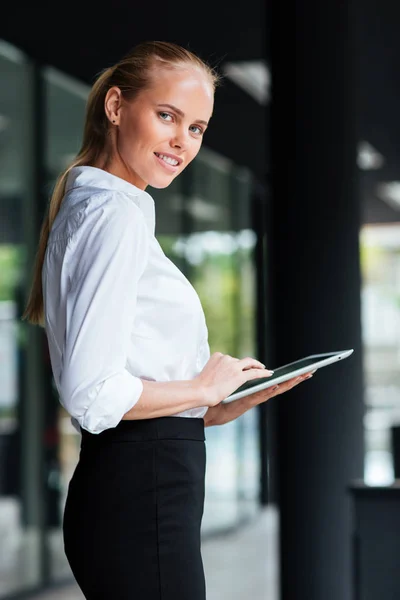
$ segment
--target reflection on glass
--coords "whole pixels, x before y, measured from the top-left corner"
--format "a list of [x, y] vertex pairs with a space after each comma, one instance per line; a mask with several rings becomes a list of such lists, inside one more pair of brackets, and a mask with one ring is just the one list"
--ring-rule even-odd
[[21, 409], [25, 398], [20, 375], [24, 353], [23, 329], [20, 320], [24, 271], [26, 260], [26, 242], [23, 224], [23, 216], [27, 201], [26, 180], [27, 172], [23, 150], [29, 128], [29, 116], [28, 69], [23, 55], [9, 44], [0, 41], [0, 79], [2, 83], [0, 90], [0, 598], [38, 584], [40, 572], [39, 561], [39, 530], [37, 521], [29, 505], [36, 500], [26, 488], [21, 458], [22, 436]]
[[364, 421], [366, 454], [365, 459], [365, 481], [370, 485], [390, 484], [394, 477], [392, 449], [392, 428], [400, 424], [400, 224], [365, 226], [360, 234], [362, 277], [362, 317], [365, 370], [366, 378], [366, 412]]

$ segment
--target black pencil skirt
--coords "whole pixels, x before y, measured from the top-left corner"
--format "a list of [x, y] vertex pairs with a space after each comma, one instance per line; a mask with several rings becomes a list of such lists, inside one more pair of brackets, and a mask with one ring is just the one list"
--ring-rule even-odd
[[79, 460], [69, 484], [63, 520], [64, 550], [74, 576], [85, 597], [90, 600], [205, 600], [206, 596], [201, 547], [200, 530], [204, 504], [204, 484], [206, 460], [204, 422], [203, 418], [161, 417], [154, 419], [122, 421], [114, 428], [93, 435], [83, 429]]

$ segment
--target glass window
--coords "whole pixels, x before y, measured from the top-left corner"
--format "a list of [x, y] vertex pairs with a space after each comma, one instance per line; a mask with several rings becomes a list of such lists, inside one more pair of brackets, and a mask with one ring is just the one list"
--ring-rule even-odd
[[25, 332], [27, 327], [19, 319], [23, 309], [27, 244], [24, 216], [31, 198], [28, 191], [29, 171], [31, 167], [28, 162], [29, 133], [31, 129], [30, 80], [30, 68], [23, 54], [5, 42], [0, 42], [0, 157], [0, 383], [0, 598], [36, 585], [40, 582], [40, 532], [35, 491], [30, 485], [29, 466], [23, 459], [30, 450], [30, 439], [23, 427], [23, 407], [30, 398], [24, 383]]
[[400, 223], [363, 226], [360, 236], [362, 276], [362, 315], [364, 358], [366, 411], [364, 423], [365, 427], [365, 482], [370, 485], [384, 485], [392, 483], [394, 478], [393, 433], [400, 424]]

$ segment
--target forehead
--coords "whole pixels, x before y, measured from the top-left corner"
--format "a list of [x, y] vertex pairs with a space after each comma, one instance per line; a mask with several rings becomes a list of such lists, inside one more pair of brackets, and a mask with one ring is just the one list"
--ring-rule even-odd
[[160, 68], [154, 69], [151, 79], [151, 84], [145, 91], [145, 95], [148, 101], [155, 103], [165, 103], [172, 104], [187, 114], [201, 111], [201, 114], [196, 114], [197, 118], [210, 118], [213, 107], [214, 97], [214, 92], [212, 84], [208, 75], [199, 69], [190, 67], [174, 69], [166, 68]]

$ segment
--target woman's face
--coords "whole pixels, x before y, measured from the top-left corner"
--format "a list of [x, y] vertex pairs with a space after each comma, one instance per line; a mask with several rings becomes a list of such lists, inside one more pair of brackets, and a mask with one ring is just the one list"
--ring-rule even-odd
[[143, 190], [149, 185], [155, 188], [165, 188], [195, 157], [199, 151], [205, 130], [212, 114], [214, 92], [206, 75], [194, 68], [189, 68], [172, 70], [155, 70], [152, 87], [144, 90], [131, 102], [123, 101], [119, 88], [112, 88], [108, 93], [106, 99], [106, 112], [111, 122], [115, 120], [112, 157], [106, 166], [107, 170], [129, 181]]

